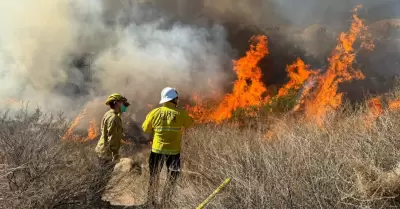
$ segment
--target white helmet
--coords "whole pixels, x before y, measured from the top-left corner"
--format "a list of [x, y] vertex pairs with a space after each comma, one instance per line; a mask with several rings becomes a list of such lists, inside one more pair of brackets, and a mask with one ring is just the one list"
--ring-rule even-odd
[[177, 97], [178, 97], [178, 93], [177, 92], [174, 88], [168, 87], [167, 87], [163, 89], [161, 93], [161, 97], [160, 104], [161, 104], [171, 101]]

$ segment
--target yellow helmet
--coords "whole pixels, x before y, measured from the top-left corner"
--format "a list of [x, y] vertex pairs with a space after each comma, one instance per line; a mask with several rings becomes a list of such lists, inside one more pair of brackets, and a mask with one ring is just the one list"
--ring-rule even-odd
[[110, 102], [115, 101], [122, 101], [127, 108], [130, 104], [125, 97], [124, 97], [117, 93], [112, 94], [110, 95], [105, 103], [107, 105], [111, 104], [110, 103]]

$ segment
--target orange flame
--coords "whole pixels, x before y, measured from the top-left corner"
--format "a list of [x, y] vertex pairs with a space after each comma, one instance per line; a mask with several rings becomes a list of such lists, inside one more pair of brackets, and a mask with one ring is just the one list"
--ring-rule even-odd
[[264, 36], [256, 36], [251, 39], [252, 44], [249, 51], [247, 52], [245, 57], [243, 57], [236, 61], [234, 61], [234, 70], [238, 77], [235, 83], [234, 82], [233, 92], [225, 96], [223, 100], [219, 105], [211, 117], [215, 122], [219, 123], [223, 121], [232, 117], [232, 112], [239, 108], [243, 108], [260, 105], [263, 101], [262, 95], [266, 92], [266, 88], [261, 80], [262, 76], [261, 69], [257, 65], [262, 58], [269, 53], [267, 46], [267, 38]]
[[212, 109], [207, 107], [205, 100], [201, 99], [201, 98], [198, 94], [194, 94], [192, 97], [193, 102], [197, 105], [193, 106], [189, 106], [188, 104], [187, 108], [189, 112], [189, 115], [194, 118], [197, 122], [202, 123], [210, 122], [211, 121], [211, 117], [210, 116], [212, 113]]
[[[311, 70], [301, 59], [297, 59], [294, 64], [287, 66], [286, 70], [290, 81], [282, 87], [278, 92], [277, 97], [283, 97], [288, 95], [291, 90], [299, 90], [302, 88], [300, 97], [298, 102], [292, 111], [303, 109], [305, 113], [306, 119], [315, 120], [320, 126], [328, 113], [336, 109], [342, 104], [343, 94], [338, 92], [338, 86], [342, 83], [365, 78], [361, 71], [353, 69], [352, 66], [356, 57], [356, 53], [353, 46], [358, 38], [361, 40], [361, 48], [372, 50], [374, 47], [371, 40], [367, 40], [369, 36], [364, 34], [366, 27], [361, 19], [358, 18], [357, 12], [362, 6], [357, 6], [354, 10], [353, 17], [353, 21], [348, 32], [344, 32], [339, 35], [337, 45], [328, 59], [329, 65], [325, 73], [322, 75], [317, 71]], [[245, 114], [250, 115], [255, 113], [248, 107], [260, 107], [260, 105], [271, 102], [270, 95], [265, 95], [267, 91], [266, 87], [261, 81], [262, 74], [260, 69], [257, 65], [262, 58], [269, 53], [267, 46], [267, 38], [264, 36], [256, 36], [251, 39], [252, 43], [249, 50], [244, 57], [234, 62], [234, 70], [238, 77], [234, 85], [232, 93], [226, 95], [215, 109], [208, 107], [197, 95], [192, 98], [198, 104], [193, 107], [188, 107], [191, 115], [199, 122], [214, 122], [219, 123], [232, 117], [232, 113], [236, 110], [242, 108], [245, 110]]]
[[302, 106], [304, 106], [307, 97], [313, 89], [317, 79], [319, 78], [315, 76], [311, 76], [303, 86], [303, 88], [300, 93], [300, 96], [296, 105], [293, 107], [292, 112], [295, 112], [301, 109]]
[[97, 138], [98, 134], [99, 136], [98, 129], [96, 123], [96, 121], [97, 120], [93, 119], [90, 121], [90, 125], [88, 131], [88, 135], [87, 139], [89, 140], [93, 140]]
[[383, 114], [383, 108], [382, 101], [378, 98], [372, 98], [367, 102], [368, 110], [369, 110], [367, 115], [365, 118], [365, 124], [367, 128], [371, 128], [373, 123], [379, 116]]
[[76, 136], [73, 131], [74, 131], [75, 128], [84, 117], [86, 114], [86, 109], [85, 109], [80, 113], [79, 113], [77, 117], [74, 120], [70, 127], [67, 131], [62, 138], [62, 139], [66, 140], [67, 139], [77, 140], [81, 140], [81, 137]]
[[98, 128], [97, 127], [96, 120], [94, 119], [91, 120], [89, 125], [87, 137], [79, 136], [74, 133], [75, 128], [76, 128], [85, 116], [87, 113], [86, 109], [83, 110], [83, 111], [78, 114], [67, 131], [63, 136], [62, 139], [64, 140], [83, 141], [81, 142], [93, 140], [97, 138], [99, 134]]
[[393, 100], [395, 101], [390, 101], [388, 105], [388, 109], [391, 111], [395, 111], [400, 110], [400, 100]]
[[261, 80], [262, 75], [261, 70], [257, 65], [260, 60], [266, 55], [268, 54], [267, 42], [267, 38], [264, 36], [257, 36], [250, 39], [253, 41], [253, 45], [251, 45], [250, 49], [246, 54], [246, 56], [234, 62], [234, 70], [237, 74], [238, 78], [234, 84], [233, 92], [230, 94], [228, 94], [220, 104], [215, 112], [213, 113], [212, 118], [218, 123], [223, 121], [232, 117], [232, 112], [238, 108], [243, 108], [253, 106], [257, 106], [261, 104], [262, 100], [262, 94], [266, 92], [266, 88]]
[[246, 108], [254, 106], [259, 106], [263, 101], [263, 95], [267, 90], [261, 80], [262, 76], [261, 69], [257, 66], [259, 61], [266, 55], [268, 54], [267, 39], [265, 36], [253, 36], [250, 41], [251, 43], [250, 48], [246, 55], [238, 60], [234, 61], [234, 70], [237, 75], [237, 80], [235, 81], [232, 93], [226, 95], [216, 108], [217, 109], [210, 108], [203, 102], [197, 94], [192, 99], [196, 102], [196, 106], [192, 107], [188, 106], [190, 114], [199, 122], [213, 122], [220, 123], [223, 121], [231, 118], [233, 111], [239, 108]]
[[354, 79], [364, 79], [364, 75], [359, 71], [351, 68], [356, 56], [353, 47], [353, 45], [363, 28], [364, 30], [365, 28], [363, 21], [358, 18], [357, 13], [358, 9], [362, 6], [359, 6], [354, 9], [353, 20], [349, 32], [345, 33], [341, 33], [338, 39], [338, 44], [333, 51], [331, 56], [329, 59], [329, 66], [326, 73], [322, 76], [319, 79], [316, 90], [312, 94], [312, 99], [306, 102], [306, 107], [305, 111], [307, 119], [314, 119], [321, 126], [327, 113], [338, 108], [342, 103], [343, 93], [337, 93], [339, 83], [348, 82]]
[[294, 89], [292, 90], [297, 90], [301, 88], [302, 86], [308, 79], [311, 75], [316, 75], [318, 71], [314, 71], [310, 70], [308, 65], [305, 65], [304, 61], [299, 58], [298, 58], [295, 63], [291, 64], [292, 65], [287, 66], [286, 71], [288, 72], [289, 82], [279, 89], [278, 93], [278, 97], [283, 97], [289, 94], [289, 90]]
[[[374, 121], [376, 121], [376, 119], [384, 113], [384, 110], [383, 105], [381, 99], [377, 98], [373, 98], [368, 101], [367, 105], [369, 109], [368, 113], [365, 119], [366, 122], [365, 123], [367, 128], [371, 128]], [[393, 101], [388, 101], [387, 110], [390, 111], [399, 111], [400, 109], [400, 100], [391, 100]]]

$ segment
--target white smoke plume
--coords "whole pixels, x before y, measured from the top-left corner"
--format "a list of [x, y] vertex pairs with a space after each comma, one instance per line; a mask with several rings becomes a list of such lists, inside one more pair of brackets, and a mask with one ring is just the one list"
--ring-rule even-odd
[[[80, 110], [85, 103], [96, 98], [104, 98], [110, 93], [119, 92], [125, 95], [137, 105], [143, 106], [159, 99], [159, 93], [164, 86], [175, 86], [181, 95], [187, 96], [193, 93], [207, 93], [209, 78], [217, 84], [224, 83], [225, 75], [223, 68], [230, 62], [230, 50], [223, 27], [216, 25], [206, 28], [168, 22], [168, 17], [162, 15], [152, 8], [143, 6], [137, 1], [53, 0], [14, 0], [0, 3], [0, 81], [2, 85], [0, 91], [0, 98], [4, 100], [11, 99], [28, 101], [50, 111], [62, 111]], [[90, 66], [77, 67], [78, 58], [90, 58], [82, 61], [90, 62]]]

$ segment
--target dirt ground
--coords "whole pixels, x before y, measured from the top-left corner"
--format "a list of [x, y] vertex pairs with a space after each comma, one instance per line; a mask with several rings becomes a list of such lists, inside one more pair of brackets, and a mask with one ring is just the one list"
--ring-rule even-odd
[[[146, 203], [149, 175], [146, 162], [143, 160], [140, 161], [129, 158], [122, 158], [118, 164], [114, 168], [113, 176], [110, 181], [107, 189], [104, 195], [103, 194], [103, 199], [109, 201], [112, 205], [119, 206], [138, 207], [142, 206]], [[160, 179], [160, 185], [164, 185], [166, 173], [162, 172]]]

